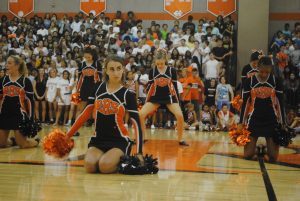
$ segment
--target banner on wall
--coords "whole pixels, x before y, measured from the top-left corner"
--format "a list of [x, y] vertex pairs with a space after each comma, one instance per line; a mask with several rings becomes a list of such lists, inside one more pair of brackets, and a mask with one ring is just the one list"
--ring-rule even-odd
[[179, 19], [193, 10], [192, 9], [193, 0], [164, 0], [164, 10], [177, 19]]
[[95, 16], [99, 15], [100, 13], [105, 11], [106, 9], [106, 0], [80, 0], [80, 11], [84, 12], [87, 16], [88, 15], [91, 13]]
[[12, 13], [14, 15], [19, 18], [24, 17], [25, 17], [29, 14], [34, 11], [34, 0], [8, 0], [8, 11]]
[[207, 11], [211, 13], [216, 16], [221, 15], [224, 17], [225, 17], [235, 12], [236, 10], [236, 0], [207, 0]]

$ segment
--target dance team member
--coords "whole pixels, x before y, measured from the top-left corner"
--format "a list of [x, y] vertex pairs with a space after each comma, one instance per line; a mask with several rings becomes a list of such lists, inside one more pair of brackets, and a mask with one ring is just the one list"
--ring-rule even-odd
[[167, 59], [166, 60], [167, 54], [165, 50], [160, 49], [156, 53], [155, 64], [155, 68], [151, 69], [149, 73], [148, 92], [145, 105], [142, 108], [140, 112], [141, 124], [143, 128], [143, 132], [144, 134], [146, 129], [145, 124], [145, 120], [148, 115], [154, 111], [156, 111], [161, 105], [165, 105], [176, 118], [177, 122], [177, 126], [178, 138], [179, 145], [188, 146], [188, 144], [184, 141], [182, 139], [184, 127], [184, 121], [183, 114], [179, 105], [179, 101], [177, 89], [177, 76], [176, 69], [166, 65]]
[[123, 86], [123, 81], [125, 81], [125, 70], [123, 60], [118, 57], [111, 57], [106, 60], [104, 68], [104, 82], [97, 84], [88, 99], [88, 103], [86, 107], [76, 120], [74, 124], [66, 135], [71, 136], [89, 119], [94, 110], [95, 122], [95, 131], [88, 145], [88, 150], [85, 157], [85, 168], [88, 173], [94, 173], [98, 172], [103, 173], [111, 173], [116, 172], [121, 156], [130, 154], [132, 142], [128, 135], [128, 131], [124, 124], [124, 120], [126, 109], [129, 113], [136, 136], [136, 151], [140, 160], [143, 161], [142, 152], [143, 141], [142, 140], [142, 131], [137, 106], [136, 95], [131, 91]]
[[5, 148], [7, 145], [7, 141], [9, 134], [10, 130], [14, 130], [15, 138], [16, 143], [22, 148], [29, 148], [38, 146], [39, 140], [27, 139], [20, 131], [19, 125], [26, 116], [30, 119], [34, 119], [34, 98], [33, 87], [31, 82], [26, 76], [27, 72], [27, 68], [25, 62], [18, 56], [12, 55], [8, 57], [6, 65], [6, 76], [0, 79], [0, 148]]

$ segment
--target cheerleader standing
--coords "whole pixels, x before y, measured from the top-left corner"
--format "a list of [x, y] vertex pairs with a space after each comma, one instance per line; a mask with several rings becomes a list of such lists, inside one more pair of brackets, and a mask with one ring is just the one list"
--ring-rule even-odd
[[256, 144], [258, 137], [265, 137], [267, 144], [267, 154], [270, 161], [276, 161], [279, 153], [279, 146], [275, 144], [273, 138], [276, 133], [275, 130], [277, 124], [281, 124], [285, 125], [284, 118], [283, 95], [283, 89], [282, 82], [279, 80], [271, 73], [272, 69], [272, 60], [268, 57], [265, 56], [260, 58], [258, 64], [258, 73], [245, 80], [243, 88], [243, 104], [242, 106], [240, 122], [247, 126], [249, 131], [251, 132], [250, 137], [250, 142], [245, 145], [244, 150], [244, 158], [251, 159], [256, 158], [255, 153]]
[[123, 60], [117, 57], [108, 58], [105, 63], [105, 81], [96, 85], [88, 100], [88, 104], [82, 113], [78, 117], [69, 131], [67, 135], [70, 136], [74, 134], [88, 119], [93, 112], [95, 117], [95, 131], [88, 145], [88, 150], [85, 156], [85, 168], [88, 173], [93, 173], [97, 172], [104, 173], [111, 173], [115, 172], [120, 161], [120, 157], [126, 154], [130, 154], [132, 141], [128, 138], [128, 131], [124, 124], [125, 111], [127, 110], [130, 114], [133, 126], [136, 136], [136, 141], [138, 157], [142, 162], [142, 131], [139, 116], [137, 109], [137, 103], [135, 94], [123, 86], [122, 80], [124, 77], [125, 70]]
[[17, 56], [8, 56], [6, 67], [7, 71], [7, 75], [0, 79], [0, 147], [3, 148], [7, 146], [7, 141], [9, 134], [10, 130], [14, 130], [16, 143], [22, 148], [29, 148], [38, 146], [38, 141], [33, 140], [29, 140], [23, 135], [21, 133], [19, 129], [19, 125], [26, 114], [29, 118], [33, 118], [34, 114], [34, 107], [33, 88], [30, 80], [25, 77], [27, 69], [25, 62], [21, 58]]
[[91, 90], [99, 81], [100, 83], [101, 70], [101, 66], [97, 61], [96, 52], [92, 49], [87, 47], [84, 51], [84, 57], [85, 61], [83, 62], [82, 63], [78, 70], [79, 74], [79, 79], [77, 85], [76, 91], [80, 94], [80, 97], [81, 101], [78, 107], [78, 113], [82, 112], [88, 101], [88, 97], [92, 95], [92, 90]]
[[145, 124], [145, 120], [148, 115], [159, 108], [162, 105], [166, 105], [169, 110], [173, 113], [177, 120], [177, 124], [178, 140], [179, 144], [185, 146], [189, 145], [184, 141], [182, 139], [184, 127], [184, 120], [182, 112], [179, 103], [177, 88], [177, 78], [176, 69], [166, 66], [166, 52], [163, 50], [158, 50], [156, 54], [156, 62], [155, 60], [156, 67], [149, 72], [148, 92], [146, 100], [146, 104], [142, 108], [140, 112], [141, 124], [143, 128], [143, 132], [144, 134], [146, 129]]

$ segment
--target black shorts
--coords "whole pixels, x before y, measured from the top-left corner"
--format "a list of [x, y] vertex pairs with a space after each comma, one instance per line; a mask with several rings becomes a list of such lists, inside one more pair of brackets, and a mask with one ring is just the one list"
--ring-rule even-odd
[[111, 141], [99, 141], [95, 139], [92, 138], [89, 143], [87, 148], [94, 147], [98, 149], [99, 149], [105, 153], [106, 152], [113, 148], [117, 148], [121, 150], [122, 150], [125, 155], [130, 155], [131, 153], [132, 141], [125, 142], [116, 142], [112, 143]]

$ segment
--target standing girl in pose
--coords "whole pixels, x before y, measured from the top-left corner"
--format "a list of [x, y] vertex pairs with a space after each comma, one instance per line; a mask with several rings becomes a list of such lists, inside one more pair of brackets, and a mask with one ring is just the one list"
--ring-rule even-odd
[[51, 68], [49, 72], [49, 77], [46, 84], [46, 93], [45, 91], [46, 96], [46, 100], [48, 104], [49, 110], [49, 115], [51, 125], [53, 123], [54, 123], [55, 114], [56, 114], [57, 105], [56, 101], [57, 93], [57, 84], [59, 80], [59, 79], [57, 76], [57, 70], [52, 68]]
[[146, 104], [143, 107], [140, 112], [141, 124], [143, 128], [143, 132], [144, 134], [146, 129], [145, 124], [145, 120], [148, 115], [152, 112], [156, 110], [162, 105], [166, 105], [167, 108], [173, 113], [177, 120], [177, 125], [178, 139], [179, 145], [188, 146], [186, 142], [182, 140], [182, 138], [184, 127], [184, 120], [183, 115], [181, 109], [179, 105], [179, 101], [177, 89], [177, 74], [175, 69], [170, 67], [166, 66], [166, 59], [167, 53], [163, 50], [158, 50], [156, 54], [155, 65], [156, 65], [154, 69], [151, 69], [149, 73], [148, 92], [146, 100]]
[[10, 130], [14, 130], [16, 143], [22, 148], [29, 148], [38, 146], [38, 141], [33, 140], [29, 140], [19, 131], [19, 126], [25, 116], [26, 116], [31, 120], [34, 116], [34, 105], [33, 88], [30, 80], [25, 77], [27, 73], [27, 68], [25, 63], [20, 57], [16, 56], [9, 56], [7, 60], [6, 69], [7, 75], [0, 79], [0, 148], [5, 148], [7, 145], [7, 141], [9, 134]]
[[64, 71], [63, 72], [62, 77], [59, 81], [57, 85], [57, 87], [58, 107], [56, 115], [56, 121], [54, 125], [58, 125], [61, 114], [63, 107], [65, 107], [65, 112], [63, 116], [63, 125], [66, 124], [70, 108], [71, 100], [71, 94], [70, 77], [70, 73], [66, 70]]
[[123, 86], [125, 69], [122, 58], [117, 57], [107, 58], [105, 63], [104, 82], [95, 86], [95, 88], [88, 99], [88, 104], [81, 114], [79, 116], [67, 134], [68, 136], [72, 136], [89, 118], [94, 111], [95, 119], [95, 131], [88, 145], [88, 150], [85, 156], [85, 168], [88, 173], [94, 173], [98, 172], [103, 173], [111, 173], [116, 172], [121, 156], [130, 154], [132, 141], [128, 138], [128, 131], [124, 124], [125, 111], [127, 110], [130, 114], [133, 126], [136, 136], [136, 144], [138, 157], [142, 162], [142, 148], [143, 144], [142, 137], [142, 131], [137, 106], [136, 97], [134, 93]]

